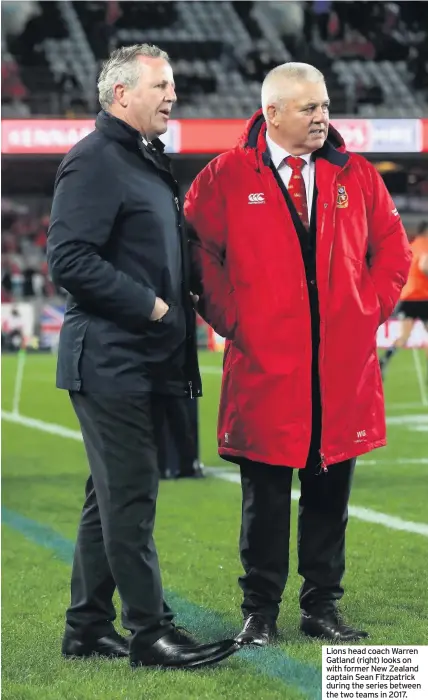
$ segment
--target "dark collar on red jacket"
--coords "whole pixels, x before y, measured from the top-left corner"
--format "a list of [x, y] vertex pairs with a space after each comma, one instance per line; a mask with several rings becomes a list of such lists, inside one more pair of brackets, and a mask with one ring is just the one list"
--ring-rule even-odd
[[[344, 143], [339, 133], [330, 124], [327, 138], [322, 148], [313, 153], [313, 158], [324, 158], [334, 165], [344, 167], [349, 158], [349, 153], [338, 150], [338, 147], [343, 147]], [[265, 119], [262, 113], [253, 120], [254, 121], [249, 130], [246, 145], [247, 147], [256, 149], [260, 144], [260, 140], [264, 145], [264, 149], [261, 155], [264, 164], [269, 166], [270, 162], [270, 154], [267, 146], [265, 137], [259, 140], [261, 130], [265, 131]]]

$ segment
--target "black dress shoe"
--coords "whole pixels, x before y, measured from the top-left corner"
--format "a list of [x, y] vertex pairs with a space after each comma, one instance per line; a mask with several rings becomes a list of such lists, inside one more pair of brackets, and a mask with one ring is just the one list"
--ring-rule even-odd
[[184, 469], [177, 473], [175, 479], [188, 478], [192, 478], [196, 479], [205, 478], [205, 474], [203, 470], [203, 464], [195, 462], [190, 469]]
[[62, 655], [69, 658], [82, 657], [89, 657], [97, 655], [109, 658], [129, 657], [129, 642], [115, 631], [107, 635], [100, 637], [80, 636], [67, 633], [64, 635], [62, 645]]
[[176, 669], [189, 669], [202, 667], [217, 663], [239, 650], [240, 646], [233, 640], [223, 640], [215, 643], [205, 644], [199, 644], [183, 631], [175, 628], [154, 642], [150, 647], [131, 653], [130, 663], [132, 667], [146, 666]]
[[309, 637], [327, 639], [333, 641], [352, 641], [369, 637], [368, 633], [364, 631], [356, 629], [343, 623], [338, 612], [329, 610], [323, 612], [321, 611], [316, 614], [307, 613], [302, 611], [300, 630]]
[[245, 619], [242, 631], [235, 637], [236, 641], [242, 645], [253, 644], [259, 646], [267, 646], [277, 634], [277, 628], [275, 622], [261, 614], [257, 613], [252, 613]]

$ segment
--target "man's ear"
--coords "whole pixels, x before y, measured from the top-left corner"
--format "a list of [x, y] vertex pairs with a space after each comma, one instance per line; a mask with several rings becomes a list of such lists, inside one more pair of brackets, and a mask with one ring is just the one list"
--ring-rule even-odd
[[127, 107], [128, 105], [128, 101], [126, 89], [124, 85], [120, 83], [114, 85], [113, 91], [115, 98], [116, 101], [123, 107]]
[[279, 123], [278, 116], [278, 110], [276, 105], [272, 104], [267, 106], [267, 122], [271, 124], [276, 127], [278, 127]]

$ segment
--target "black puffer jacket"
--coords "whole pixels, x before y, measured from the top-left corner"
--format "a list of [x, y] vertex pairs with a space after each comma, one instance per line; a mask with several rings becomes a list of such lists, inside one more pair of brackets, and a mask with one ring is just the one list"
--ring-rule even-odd
[[[66, 289], [69, 294], [64, 322], [60, 337], [57, 374], [57, 387], [70, 390], [107, 393], [149, 391], [179, 395], [202, 395], [197, 359], [195, 331], [195, 315], [190, 298], [188, 252], [177, 182], [171, 174], [170, 163], [159, 140], [145, 146], [139, 132], [103, 110], [97, 117], [95, 130], [71, 149], [60, 165], [56, 178], [47, 249], [50, 272], [56, 284]], [[157, 295], [171, 306], [162, 322], [149, 321]]]

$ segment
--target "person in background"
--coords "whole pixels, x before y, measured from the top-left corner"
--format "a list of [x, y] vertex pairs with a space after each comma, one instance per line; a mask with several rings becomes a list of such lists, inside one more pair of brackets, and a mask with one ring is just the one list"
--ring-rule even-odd
[[[413, 256], [408, 279], [401, 293], [398, 311], [402, 318], [400, 335], [391, 347], [387, 349], [380, 361], [382, 376], [384, 380], [387, 368], [391, 360], [399, 349], [406, 347], [414, 326], [418, 320], [422, 321], [428, 334], [428, 221], [422, 221], [419, 227], [416, 236], [410, 244]], [[427, 358], [427, 384], [428, 382], [428, 341], [424, 345]]]
[[262, 107], [250, 120], [237, 146], [212, 160], [195, 179], [185, 199], [185, 213], [190, 229], [195, 294], [199, 294], [198, 312], [226, 340], [218, 426], [219, 454], [240, 466], [242, 490], [241, 559], [244, 571], [239, 581], [243, 592], [243, 628], [236, 638], [241, 643], [266, 644], [276, 635], [276, 622], [289, 567], [290, 506], [293, 471], [297, 470], [301, 485], [298, 522], [298, 570], [304, 581], [300, 591], [301, 629], [306, 635], [338, 641], [356, 640], [367, 636], [366, 632], [343, 622], [337, 605], [343, 595], [342, 579], [345, 571], [345, 540], [351, 484], [356, 457], [386, 444], [384, 400], [376, 344], [377, 329], [391, 314], [407, 277], [411, 258], [407, 238], [399, 215], [379, 173], [363, 156], [348, 152], [341, 136], [329, 123], [330, 100], [322, 72], [309, 64], [287, 63], [273, 69], [264, 80], [261, 93]]
[[185, 478], [204, 478], [203, 467], [199, 459], [197, 405], [196, 400], [179, 397], [173, 397], [162, 407], [163, 411], [155, 423], [156, 427], [159, 461], [159, 467], [162, 479], [174, 478], [178, 479]]
[[4, 318], [2, 321], [2, 346], [7, 350], [14, 352], [16, 352], [20, 350], [23, 344], [24, 336], [24, 323], [19, 310], [17, 307], [12, 307], [9, 317]]

